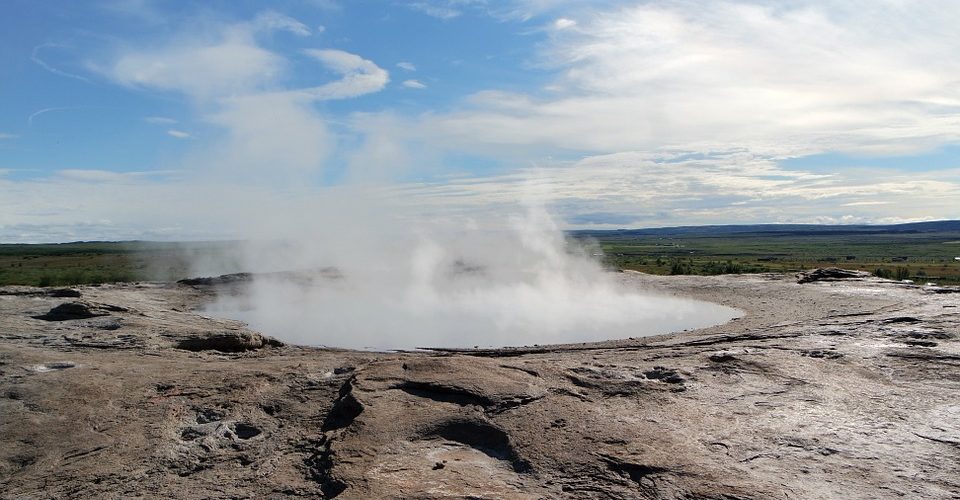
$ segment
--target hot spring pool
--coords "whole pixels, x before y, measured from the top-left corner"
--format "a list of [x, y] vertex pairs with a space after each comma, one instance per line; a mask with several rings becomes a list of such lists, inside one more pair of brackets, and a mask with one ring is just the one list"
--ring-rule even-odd
[[261, 283], [242, 296], [224, 297], [207, 307], [205, 312], [213, 316], [243, 321], [253, 329], [291, 344], [373, 350], [388, 350], [426, 348], [471, 348], [510, 347], [591, 342], [658, 335], [721, 324], [741, 315], [739, 310], [708, 302], [642, 292], [620, 287], [602, 286], [582, 288], [524, 284], [443, 291], [407, 288], [388, 293], [331, 288], [305, 289], [280, 283]]

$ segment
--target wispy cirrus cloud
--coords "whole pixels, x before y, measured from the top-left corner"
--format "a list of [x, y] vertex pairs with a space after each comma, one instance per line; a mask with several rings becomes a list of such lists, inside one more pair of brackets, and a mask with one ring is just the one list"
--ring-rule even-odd
[[89, 83], [91, 82], [87, 77], [60, 69], [48, 63], [41, 57], [41, 53], [47, 49], [66, 48], [66, 45], [57, 43], [44, 43], [34, 47], [31, 53], [31, 60], [38, 65], [49, 72], [57, 75]]
[[413, 89], [423, 89], [427, 88], [427, 85], [423, 83], [418, 80], [412, 79], [408, 79], [401, 84], [405, 87]]
[[186, 139], [191, 137], [190, 133], [181, 130], [173, 129], [169, 129], [166, 131], [167, 135], [168, 135], [178, 139]]
[[305, 24], [289, 16], [271, 10], [267, 10], [256, 16], [249, 24], [250, 29], [256, 32], [265, 31], [285, 31], [303, 37], [311, 35], [311, 31]]
[[172, 118], [159, 116], [148, 116], [143, 118], [143, 121], [150, 124], [161, 125], [169, 125], [176, 124], [177, 120]]
[[41, 109], [35, 112], [30, 114], [27, 118], [27, 123], [28, 127], [32, 127], [36, 119], [46, 114], [53, 112], [68, 111], [75, 110], [90, 109], [90, 106], [64, 106], [60, 107], [50, 107]]

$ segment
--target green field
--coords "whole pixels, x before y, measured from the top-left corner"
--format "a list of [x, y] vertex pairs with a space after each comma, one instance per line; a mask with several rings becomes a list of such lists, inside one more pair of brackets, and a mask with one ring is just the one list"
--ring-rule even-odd
[[202, 251], [220, 245], [215, 243], [198, 243], [187, 246], [171, 243], [131, 242], [77, 242], [58, 244], [0, 244], [0, 285], [19, 285], [52, 286], [113, 282], [181, 279], [189, 274], [189, 256], [191, 251]]
[[[598, 246], [607, 267], [636, 270], [657, 274], [729, 274], [763, 272], [795, 272], [811, 268], [833, 266], [867, 271], [885, 277], [943, 284], [960, 284], [960, 233], [960, 221], [887, 226], [725, 226], [606, 231], [579, 231], [570, 233], [572, 238]], [[199, 256], [228, 255], [237, 244], [228, 242], [174, 243], [135, 242], [80, 242], [59, 244], [0, 244], [0, 285], [14, 284], [48, 286], [125, 281], [175, 280], [190, 276], [190, 259]]]
[[657, 274], [713, 274], [771, 272], [795, 272], [811, 268], [832, 266], [866, 271], [885, 277], [943, 284], [960, 284], [960, 262], [954, 259], [960, 255], [960, 223], [940, 224], [887, 226], [856, 226], [852, 228], [840, 226], [790, 226], [782, 228], [767, 226], [744, 227], [735, 231], [722, 227], [677, 229], [666, 231], [588, 231], [575, 233], [577, 237], [594, 239], [603, 251], [606, 264], [613, 268], [637, 270]]

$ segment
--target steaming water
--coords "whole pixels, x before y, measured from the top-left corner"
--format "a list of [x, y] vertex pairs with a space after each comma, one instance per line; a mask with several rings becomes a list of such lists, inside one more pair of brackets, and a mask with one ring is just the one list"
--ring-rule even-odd
[[290, 244], [245, 248], [244, 271], [265, 272], [287, 269], [327, 269], [312, 273], [279, 273], [259, 275], [240, 295], [223, 295], [206, 310], [209, 314], [246, 321], [252, 328], [293, 344], [384, 350], [424, 347], [490, 347], [587, 342], [654, 335], [718, 324], [739, 315], [737, 310], [709, 303], [650, 294], [616, 281], [615, 274], [603, 271], [596, 258], [600, 250], [584, 248], [583, 242], [569, 241], [542, 207], [532, 206], [523, 215], [510, 218], [511, 230], [499, 231], [437, 227], [412, 231], [405, 226], [370, 223], [346, 227], [332, 236], [304, 230]]
[[560, 277], [553, 283], [520, 280], [496, 285], [472, 286], [465, 283], [439, 290], [413, 286], [398, 290], [385, 283], [375, 286], [344, 279], [310, 285], [282, 280], [263, 280], [242, 296], [224, 297], [206, 311], [212, 315], [245, 321], [254, 329], [292, 344], [380, 350], [438, 347], [459, 348], [516, 346], [587, 342], [647, 336], [710, 326], [725, 322], [739, 315], [741, 311], [711, 303], [639, 292], [608, 282], [572, 284]]

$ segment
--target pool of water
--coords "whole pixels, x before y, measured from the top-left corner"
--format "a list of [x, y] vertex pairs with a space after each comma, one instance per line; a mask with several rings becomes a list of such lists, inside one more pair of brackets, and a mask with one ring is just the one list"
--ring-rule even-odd
[[328, 287], [306, 289], [279, 283], [262, 283], [240, 296], [225, 297], [207, 307], [206, 314], [244, 321], [253, 329], [292, 344], [375, 350], [411, 349], [437, 347], [449, 348], [498, 347], [578, 343], [649, 336], [705, 327], [723, 323], [742, 314], [739, 310], [707, 302], [654, 294], [610, 285], [581, 287], [514, 284], [506, 286], [438, 291], [408, 288], [385, 291]]

